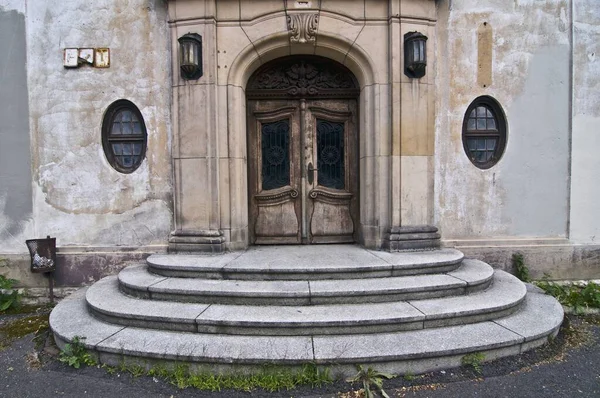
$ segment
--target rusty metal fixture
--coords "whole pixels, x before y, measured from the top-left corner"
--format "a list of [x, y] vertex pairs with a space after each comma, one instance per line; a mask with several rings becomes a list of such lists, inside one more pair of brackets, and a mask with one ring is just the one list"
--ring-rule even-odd
[[54, 302], [54, 298], [53, 289], [54, 287], [53, 272], [56, 268], [56, 238], [52, 238], [48, 236], [44, 239], [36, 239], [26, 240], [26, 244], [30, 253], [31, 259], [31, 272], [45, 274], [49, 280], [49, 294], [50, 302]]
[[420, 78], [424, 76], [426, 72], [426, 63], [427, 65], [426, 55], [427, 51], [426, 46], [427, 37], [419, 32], [413, 31], [415, 32], [409, 32], [404, 35], [404, 46], [405, 64], [404, 73], [411, 78]]
[[54, 272], [56, 265], [56, 238], [51, 238], [49, 236], [45, 239], [36, 239], [26, 240], [26, 244], [29, 250], [31, 258], [31, 272], [38, 273]]
[[179, 38], [179, 53], [180, 67], [182, 78], [186, 80], [198, 80], [203, 74], [202, 38], [199, 34], [193, 33], [188, 33]]

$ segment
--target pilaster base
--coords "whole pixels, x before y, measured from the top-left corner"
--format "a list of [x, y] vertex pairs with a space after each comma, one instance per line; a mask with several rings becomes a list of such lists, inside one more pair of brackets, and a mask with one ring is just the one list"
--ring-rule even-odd
[[430, 249], [438, 248], [440, 245], [440, 235], [437, 228], [433, 226], [421, 225], [419, 226], [402, 226], [390, 228], [389, 233], [385, 234], [382, 247], [385, 250], [392, 252], [407, 250]]
[[211, 252], [221, 252], [225, 250], [225, 238], [221, 230], [186, 231], [181, 230], [172, 232], [169, 239], [168, 250], [169, 253]]

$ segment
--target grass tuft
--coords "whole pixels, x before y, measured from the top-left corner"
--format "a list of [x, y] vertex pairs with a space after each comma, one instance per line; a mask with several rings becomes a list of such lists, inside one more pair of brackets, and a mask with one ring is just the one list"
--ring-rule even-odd
[[320, 368], [313, 364], [305, 364], [299, 369], [294, 370], [286, 367], [271, 365], [264, 365], [259, 372], [251, 374], [238, 373], [222, 374], [217, 374], [207, 371], [192, 372], [187, 364], [180, 364], [171, 369], [161, 365], [154, 366], [146, 372], [141, 367], [128, 365], [121, 363], [120, 371], [131, 373], [136, 378], [143, 374], [163, 380], [175, 386], [180, 389], [193, 388], [201, 390], [216, 392], [228, 389], [249, 392], [259, 388], [271, 392], [293, 389], [301, 385], [309, 385], [313, 387], [320, 387], [333, 381], [328, 368]]

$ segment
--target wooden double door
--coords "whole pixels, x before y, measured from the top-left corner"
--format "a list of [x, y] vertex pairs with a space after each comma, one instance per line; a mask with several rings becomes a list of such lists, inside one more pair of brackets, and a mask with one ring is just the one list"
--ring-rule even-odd
[[293, 99], [287, 100], [248, 100], [248, 139], [250, 242], [254, 244], [339, 243], [356, 241], [359, 205], [358, 198], [357, 104], [354, 99]]

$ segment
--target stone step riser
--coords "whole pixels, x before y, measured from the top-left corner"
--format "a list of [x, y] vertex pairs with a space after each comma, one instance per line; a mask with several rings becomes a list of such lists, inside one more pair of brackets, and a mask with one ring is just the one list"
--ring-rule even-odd
[[297, 281], [302, 280], [381, 278], [399, 276], [445, 273], [457, 270], [465, 256], [461, 252], [450, 248], [428, 251], [416, 251], [400, 253], [393, 253], [369, 250], [352, 245], [316, 245], [311, 247], [291, 246], [253, 247], [244, 252], [232, 252], [217, 256], [185, 255], [151, 255], [146, 261], [150, 272], [156, 275], [171, 277], [213, 279], [252, 280], [270, 281], [283, 280]]
[[387, 319], [380, 322], [363, 322], [352, 323], [348, 322], [338, 325], [332, 325], [316, 326], [309, 323], [304, 324], [294, 323], [281, 323], [276, 326], [272, 324], [235, 324], [203, 321], [198, 323], [166, 322], [161, 320], [126, 318], [100, 312], [96, 309], [90, 307], [90, 311], [96, 318], [109, 323], [130, 327], [134, 327], [172, 331], [179, 331], [196, 333], [236, 335], [292, 336], [327, 335], [350, 334], [363, 334], [384, 333], [462, 325], [492, 320], [513, 314], [519, 310], [519, 302], [512, 307], [482, 314], [465, 315], [438, 319], [411, 321], [407, 321], [403, 319]]
[[[292, 359], [259, 359], [253, 360], [233, 359], [229, 358], [222, 360], [211, 358], [206, 359], [181, 356], [177, 359], [173, 358], [165, 358], [161, 355], [138, 355], [131, 353], [118, 353], [108, 352], [92, 346], [87, 347], [90, 353], [95, 356], [99, 363], [115, 367], [124, 366], [140, 366], [147, 370], [159, 367], [164, 367], [173, 370], [185, 361], [188, 371], [202, 373], [208, 370], [216, 374], [254, 374], [258, 372], [265, 366], [280, 366], [290, 370], [300, 371], [305, 364], [315, 364], [323, 370], [328, 369], [333, 378], [348, 378], [356, 375], [357, 364], [374, 368], [380, 372], [398, 375], [418, 375], [440, 370], [458, 368], [463, 365], [463, 359], [465, 355], [477, 353], [483, 355], [482, 363], [505, 357], [517, 355], [541, 346], [552, 340], [559, 333], [557, 329], [548, 335], [529, 342], [498, 348], [489, 348], [485, 346], [474, 346], [463, 349], [458, 353], [450, 355], [436, 356], [416, 356], [412, 358], [391, 359], [379, 360], [371, 358], [354, 358], [350, 360], [307, 360], [302, 362]], [[59, 338], [55, 338], [57, 346], [62, 350], [70, 341]]]
[[346, 279], [384, 278], [391, 277], [446, 273], [454, 271], [460, 266], [460, 262], [456, 263], [424, 268], [400, 269], [392, 269], [374, 270], [370, 269], [362, 270], [351, 270], [340, 272], [327, 272], [323, 270], [319, 272], [312, 270], [304, 270], [301, 272], [282, 272], [272, 271], [264, 272], [248, 270], [244, 270], [228, 269], [217, 272], [210, 270], [206, 271], [162, 268], [158, 268], [148, 263], [149, 272], [156, 275], [167, 277], [190, 278], [234, 280], [259, 281], [303, 281]]
[[137, 298], [153, 300], [230, 305], [277, 305], [298, 306], [340, 304], [378, 303], [398, 301], [416, 300], [469, 294], [484, 290], [489, 287], [491, 280], [477, 285], [458, 288], [439, 289], [427, 291], [422, 290], [395, 294], [383, 292], [373, 294], [337, 296], [328, 297], [324, 296], [292, 297], [279, 296], [259, 297], [249, 295], [233, 296], [220, 296], [207, 293], [206, 295], [198, 294], [191, 295], [183, 293], [179, 294], [139, 290], [130, 288], [124, 285], [119, 286], [120, 290], [124, 293]]

